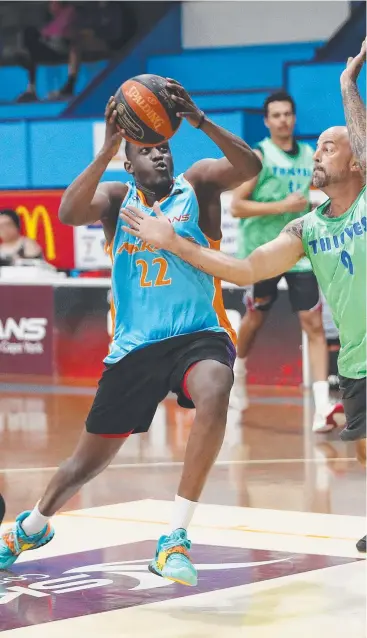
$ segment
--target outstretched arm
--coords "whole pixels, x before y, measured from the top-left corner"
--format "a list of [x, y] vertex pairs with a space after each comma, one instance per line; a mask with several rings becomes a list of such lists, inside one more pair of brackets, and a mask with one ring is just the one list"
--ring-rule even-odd
[[255, 250], [248, 258], [241, 260], [212, 249], [201, 246], [176, 234], [170, 221], [161, 213], [158, 204], [154, 204], [154, 211], [157, 217], [151, 217], [134, 207], [130, 207], [122, 211], [121, 218], [129, 225], [124, 228], [127, 232], [158, 248], [171, 252], [198, 269], [203, 271], [217, 278], [242, 286], [251, 284], [264, 279], [272, 278], [285, 272], [295, 265], [304, 254], [302, 239], [302, 228], [287, 228], [274, 240]]
[[366, 176], [366, 109], [359, 92], [357, 85], [357, 80], [366, 59], [366, 41], [363, 41], [360, 53], [354, 58], [349, 58], [346, 67], [341, 76], [341, 89], [345, 115], [352, 151]]

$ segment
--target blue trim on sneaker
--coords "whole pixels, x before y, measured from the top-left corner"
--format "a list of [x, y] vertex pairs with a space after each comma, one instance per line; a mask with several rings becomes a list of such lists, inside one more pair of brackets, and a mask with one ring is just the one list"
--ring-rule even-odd
[[31, 535], [27, 535], [24, 531], [21, 525], [24, 520], [30, 515], [31, 511], [24, 511], [16, 519], [14, 526], [8, 530], [3, 532], [0, 538], [0, 570], [8, 569], [13, 564], [21, 553], [28, 550], [37, 549], [47, 544], [53, 539], [55, 532], [49, 522], [39, 533]]

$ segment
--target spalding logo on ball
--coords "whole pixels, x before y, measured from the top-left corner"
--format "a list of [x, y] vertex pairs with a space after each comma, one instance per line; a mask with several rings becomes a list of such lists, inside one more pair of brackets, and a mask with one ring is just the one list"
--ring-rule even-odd
[[167, 80], [160, 76], [149, 74], [143, 74], [124, 82], [115, 95], [117, 114], [117, 124], [125, 130], [125, 138], [132, 143], [142, 146], [155, 146], [170, 139], [181, 125], [181, 118], [177, 117], [177, 106], [166, 87]]

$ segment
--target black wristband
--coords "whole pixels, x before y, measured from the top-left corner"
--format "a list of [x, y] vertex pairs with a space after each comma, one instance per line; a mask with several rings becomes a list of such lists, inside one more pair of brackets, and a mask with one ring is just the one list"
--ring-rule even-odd
[[205, 118], [205, 114], [202, 110], [201, 112], [201, 116], [198, 124], [196, 128], [199, 129], [201, 128], [204, 122]]

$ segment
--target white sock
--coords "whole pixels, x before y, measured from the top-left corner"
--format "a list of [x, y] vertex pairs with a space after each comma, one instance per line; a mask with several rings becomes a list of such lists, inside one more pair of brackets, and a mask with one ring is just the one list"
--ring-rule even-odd
[[187, 530], [188, 527], [191, 521], [198, 503], [196, 502], [190, 501], [177, 495], [176, 494], [175, 501], [173, 511], [173, 516], [172, 516], [170, 532], [174, 531], [178, 529], [182, 529]]
[[330, 402], [329, 395], [329, 385], [328, 381], [318, 381], [313, 383], [313, 393], [316, 411], [318, 414], [322, 414], [326, 411], [328, 406]]
[[26, 535], [30, 536], [38, 533], [42, 531], [42, 530], [46, 525], [49, 519], [49, 517], [44, 516], [40, 513], [38, 507], [38, 503], [31, 513], [21, 524], [21, 526]]
[[237, 357], [234, 364], [234, 374], [240, 376], [245, 376], [246, 374], [246, 364], [247, 358], [248, 357], [242, 358]]

